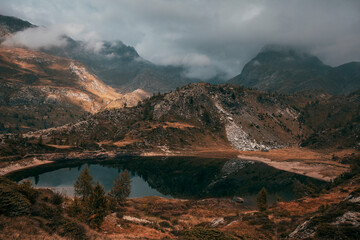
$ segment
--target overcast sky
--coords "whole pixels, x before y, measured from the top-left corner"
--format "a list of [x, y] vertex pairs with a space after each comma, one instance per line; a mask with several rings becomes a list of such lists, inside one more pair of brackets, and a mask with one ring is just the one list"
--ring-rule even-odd
[[[220, 72], [225, 72], [227, 78], [237, 75], [244, 65], [248, 61], [266, 44], [278, 44], [299, 46], [318, 56], [326, 63], [334, 66], [351, 61], [360, 61], [360, 0], [286, 0], [262, 1], [251, 0], [245, 1], [235, 0], [62, 0], [0, 0], [0, 14], [15, 16], [27, 20], [36, 25], [46, 26], [53, 33], [63, 32], [70, 35], [76, 39], [89, 41], [95, 43], [101, 40], [120, 40], [129, 45], [134, 46], [141, 56], [146, 59], [158, 64], [184, 65], [189, 67], [189, 75], [194, 77], [209, 78]], [[40, 43], [44, 45], [46, 41], [59, 44], [49, 36]]]

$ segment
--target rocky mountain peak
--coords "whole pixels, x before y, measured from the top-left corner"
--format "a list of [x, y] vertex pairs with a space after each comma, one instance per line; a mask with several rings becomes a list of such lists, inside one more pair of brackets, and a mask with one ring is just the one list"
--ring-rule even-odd
[[345, 64], [335, 68], [324, 64], [319, 58], [301, 50], [286, 46], [271, 45], [265, 47], [250, 61], [245, 65], [241, 73], [228, 82], [232, 84], [238, 84], [246, 87], [250, 87], [272, 92], [291, 93], [313, 90], [317, 90], [324, 91], [331, 94], [347, 94], [359, 88], [360, 88], [360, 77], [359, 73], [360, 69], [359, 65], [353, 63]]
[[0, 42], [1, 40], [1, 39], [15, 32], [25, 30], [26, 28], [35, 27], [37, 27], [36, 26], [27, 21], [25, 21], [15, 17], [0, 15]]
[[264, 63], [273, 64], [277, 62], [281, 62], [284, 64], [307, 64], [310, 66], [314, 66], [318, 65], [320, 66], [324, 65], [321, 60], [317, 57], [299, 48], [289, 46], [275, 45], [265, 45], [253, 60], [252, 58], [251, 62], [256, 61], [260, 63], [262, 62]]

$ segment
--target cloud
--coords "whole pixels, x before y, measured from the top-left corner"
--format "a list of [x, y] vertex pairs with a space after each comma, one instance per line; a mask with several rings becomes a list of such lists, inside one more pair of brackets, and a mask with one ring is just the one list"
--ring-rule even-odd
[[281, 44], [301, 47], [317, 55], [326, 63], [332, 65], [337, 65], [350, 61], [360, 61], [360, 0], [339, 1], [335, 0], [297, 0], [287, 1], [275, 0], [271, 1], [255, 0], [228, 0], [224, 1], [216, 0], [105, 0], [101, 1], [95, 0], [62, 1], [50, 0], [14, 0], [0, 2], [0, 12], [16, 16], [30, 21], [35, 24], [49, 26], [59, 23], [81, 25], [90, 32], [94, 32], [104, 40], [120, 40], [129, 45], [133, 45], [142, 57], [159, 64], [186, 65], [188, 69], [188, 76], [200, 76], [204, 79], [215, 76], [220, 73], [225, 72], [225, 78], [229, 78], [239, 73], [246, 62], [256, 55], [263, 46], [269, 44]]
[[29, 28], [23, 31], [18, 32], [6, 38], [6, 39], [2, 44], [6, 46], [15, 47], [27, 47], [33, 49], [38, 49], [43, 48], [47, 49], [53, 47], [64, 47], [68, 43], [65, 36], [69, 36], [76, 39], [81, 40], [85, 40], [86, 46], [87, 49], [92, 50], [96, 52], [100, 51], [103, 46], [103, 44], [98, 35], [94, 32], [87, 31], [83, 25], [75, 24], [58, 24], [45, 27], [39, 27]]
[[42, 47], [46, 48], [54, 46], [66, 46], [66, 39], [63, 38], [62, 32], [55, 28], [50, 29], [43, 27], [39, 27], [37, 28], [30, 28], [23, 31], [15, 33], [14, 35], [7, 38], [2, 44], [6, 46], [16, 47], [18, 46], [23, 47], [27, 47], [35, 49], [38, 49]]

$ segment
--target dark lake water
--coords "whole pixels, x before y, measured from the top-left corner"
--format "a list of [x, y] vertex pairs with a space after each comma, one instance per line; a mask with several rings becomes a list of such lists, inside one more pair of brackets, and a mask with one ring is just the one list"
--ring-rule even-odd
[[[85, 164], [75, 167], [61, 168], [53, 171], [42, 173], [38, 175], [26, 178], [31, 181], [35, 187], [49, 187], [54, 189], [59, 192], [72, 196], [74, 195], [74, 190], [73, 186], [75, 182], [81, 171], [87, 165], [89, 166], [92, 177], [93, 175], [94, 184], [97, 180], [104, 187], [106, 191], [110, 190], [113, 184], [114, 179], [118, 177], [121, 171], [122, 173], [124, 169], [120, 169], [107, 166], [102, 166], [98, 164]], [[133, 172], [130, 172], [131, 181], [132, 189], [130, 196], [132, 198], [137, 197], [150, 196], [171, 197], [171, 196], [163, 194], [158, 191], [150, 186], [144, 179]]]
[[[269, 202], [275, 202], [276, 196], [280, 196], [285, 201], [294, 199], [293, 183], [296, 179], [302, 183], [320, 185], [324, 182], [304, 176], [275, 169], [262, 163], [242, 160], [236, 160], [236, 165], [229, 165], [229, 159], [220, 159], [185, 157], [120, 157], [112, 160], [90, 161], [86, 163], [71, 161], [57, 162], [53, 164], [41, 166], [13, 173], [9, 177], [17, 181], [28, 179], [37, 187], [50, 187], [72, 196], [74, 183], [83, 168], [88, 164], [94, 182], [99, 181], [107, 191], [111, 188], [115, 177], [118, 177], [121, 172], [127, 169], [131, 175], [132, 187], [130, 197], [157, 196], [169, 198], [192, 198], [225, 197], [242, 196], [245, 200], [245, 205], [255, 205], [257, 192], [264, 186], [269, 194]], [[228, 171], [224, 171], [224, 165], [227, 161], [227, 166]]]

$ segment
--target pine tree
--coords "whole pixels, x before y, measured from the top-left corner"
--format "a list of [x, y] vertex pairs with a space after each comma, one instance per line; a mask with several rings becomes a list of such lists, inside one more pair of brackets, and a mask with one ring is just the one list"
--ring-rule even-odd
[[293, 182], [293, 190], [295, 197], [296, 198], [300, 198], [308, 195], [307, 191], [306, 190], [306, 186], [296, 179]]
[[85, 210], [86, 214], [88, 217], [89, 225], [93, 227], [99, 227], [102, 223], [109, 210], [108, 203], [103, 186], [99, 184], [99, 182], [98, 181], [94, 188], [92, 194], [86, 199], [85, 204]]
[[41, 134], [38, 140], [38, 144], [40, 145], [43, 145], [43, 138]]
[[261, 211], [265, 211], [267, 208], [267, 201], [268, 195], [266, 190], [264, 186], [259, 192], [257, 196], [257, 205], [259, 210]]
[[119, 205], [123, 205], [126, 199], [130, 194], [131, 190], [131, 184], [130, 175], [128, 171], [126, 170], [122, 173], [120, 173], [119, 178], [115, 178], [114, 183], [113, 181], [113, 186], [110, 191], [109, 196], [115, 199], [115, 200]]
[[83, 201], [88, 197], [90, 196], [93, 190], [92, 182], [93, 178], [90, 174], [90, 171], [87, 165], [80, 174], [76, 181], [74, 185], [75, 195], [77, 196], [81, 196]]

